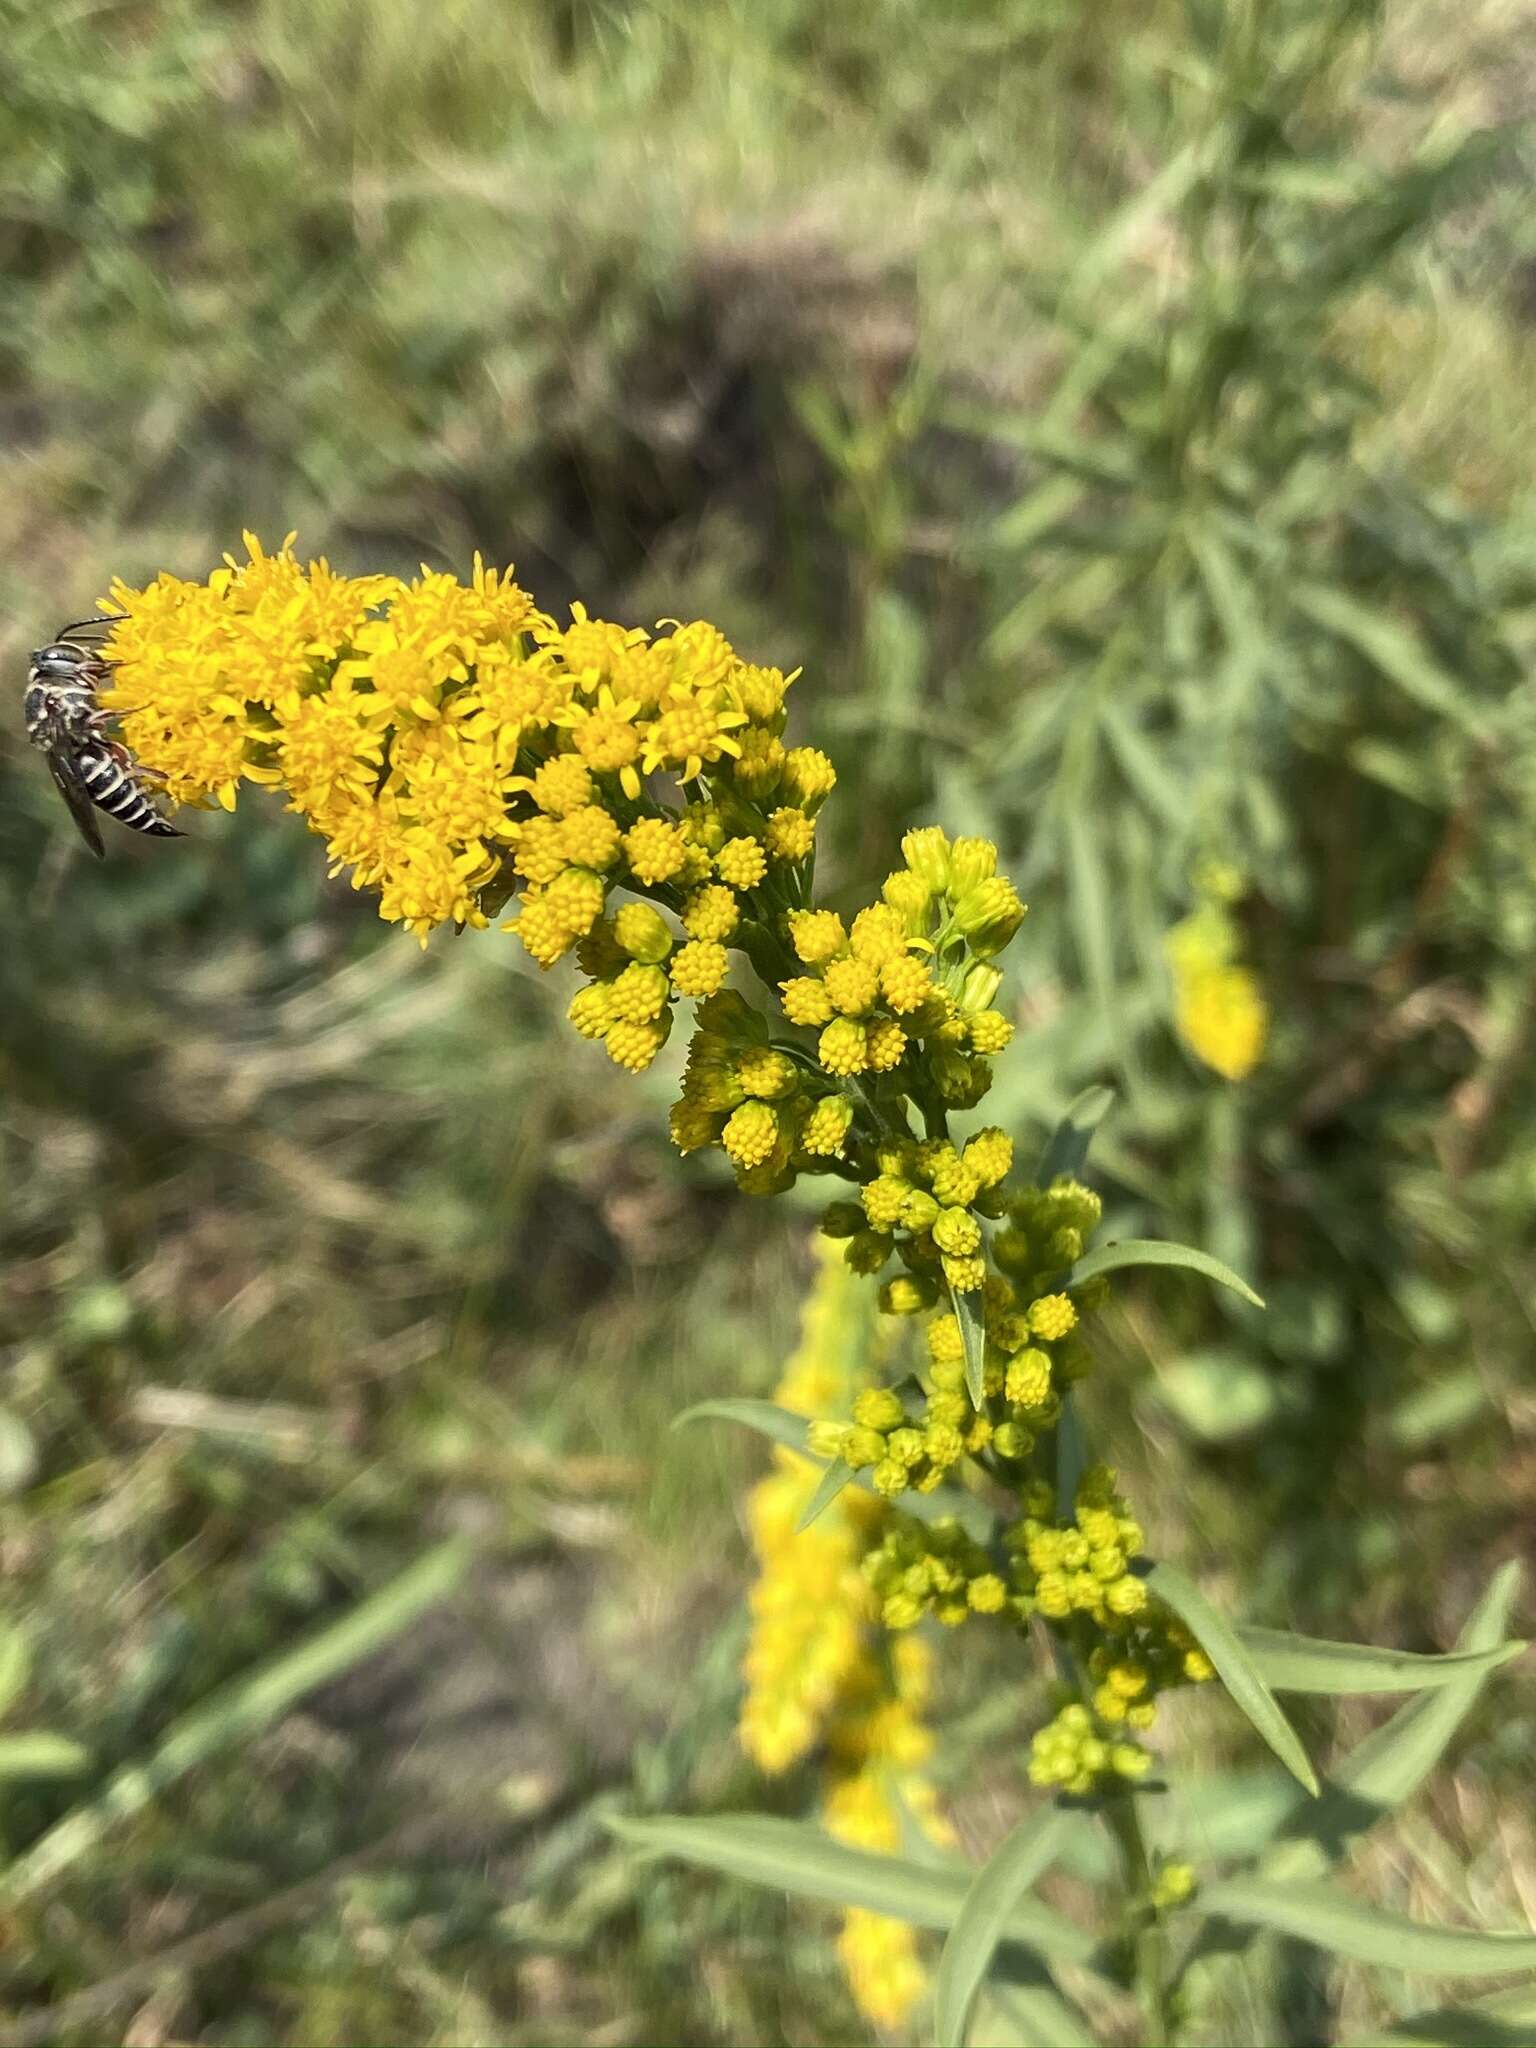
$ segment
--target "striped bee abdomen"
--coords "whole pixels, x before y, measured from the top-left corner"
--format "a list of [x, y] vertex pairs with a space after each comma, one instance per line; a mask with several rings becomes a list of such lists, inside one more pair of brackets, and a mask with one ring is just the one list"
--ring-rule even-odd
[[81, 749], [75, 756], [75, 767], [93, 803], [131, 829], [152, 836], [183, 836], [163, 818], [152, 802], [111, 752]]

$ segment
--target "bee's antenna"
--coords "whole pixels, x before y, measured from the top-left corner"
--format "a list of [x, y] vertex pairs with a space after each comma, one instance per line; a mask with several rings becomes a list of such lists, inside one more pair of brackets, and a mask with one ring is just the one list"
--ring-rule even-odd
[[87, 632], [98, 633], [109, 633], [126, 615], [100, 615], [68, 624], [58, 629], [55, 638], [61, 640]]

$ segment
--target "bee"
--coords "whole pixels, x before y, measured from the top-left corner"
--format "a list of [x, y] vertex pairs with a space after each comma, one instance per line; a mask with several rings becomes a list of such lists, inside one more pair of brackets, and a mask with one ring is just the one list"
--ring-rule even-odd
[[95, 636], [110, 632], [115, 620], [100, 618], [68, 624], [31, 657], [23, 708], [28, 739], [45, 754], [52, 777], [85, 843], [99, 859], [106, 855], [94, 810], [103, 810], [131, 829], [150, 836], [183, 836], [159, 811], [143, 780], [143, 772], [125, 745], [108, 734], [113, 714], [101, 706], [97, 692], [109, 681], [114, 665], [101, 654]]

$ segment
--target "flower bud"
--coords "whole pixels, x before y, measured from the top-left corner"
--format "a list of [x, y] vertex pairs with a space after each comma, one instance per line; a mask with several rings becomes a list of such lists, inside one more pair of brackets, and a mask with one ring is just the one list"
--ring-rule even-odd
[[954, 842], [950, 851], [950, 874], [948, 887], [952, 897], [957, 898], [971, 888], [997, 874], [997, 848], [992, 842], [978, 837], [961, 837]]
[[672, 935], [665, 921], [656, 909], [642, 902], [628, 902], [621, 907], [615, 918], [614, 935], [619, 948], [633, 960], [646, 964], [658, 964], [664, 960], [672, 948]]
[[902, 853], [908, 869], [923, 882], [931, 893], [939, 893], [948, 889], [950, 877], [950, 848], [947, 836], [940, 827], [934, 826], [908, 832], [901, 841]]

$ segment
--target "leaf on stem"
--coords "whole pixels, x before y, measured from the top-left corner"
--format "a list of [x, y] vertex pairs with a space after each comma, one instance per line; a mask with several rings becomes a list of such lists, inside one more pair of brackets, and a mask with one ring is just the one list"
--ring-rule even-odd
[[1046, 1189], [1061, 1175], [1077, 1177], [1084, 1168], [1095, 1130], [1114, 1102], [1114, 1090], [1103, 1086], [1094, 1086], [1085, 1090], [1076, 1097], [1053, 1132], [1043, 1152], [1035, 1173], [1035, 1185]]
[[854, 1478], [853, 1469], [840, 1457], [833, 1460], [822, 1473], [815, 1490], [796, 1524], [796, 1534], [808, 1529]]
[[[837, 1841], [813, 1824], [753, 1814], [731, 1814], [699, 1818], [682, 1816], [610, 1817], [606, 1825], [640, 1850], [670, 1856], [781, 1891], [872, 1911], [921, 1926], [948, 1930], [958, 1917], [970, 1888], [970, 1872], [860, 1850]], [[1093, 1968], [1098, 1952], [1095, 1938], [1038, 1900], [1015, 1901], [1006, 1921], [1005, 1939], [1062, 1959]]]
[[1157, 1563], [1145, 1574], [1148, 1587], [1183, 1621], [1212, 1662], [1232, 1699], [1282, 1762], [1311, 1794], [1318, 1795], [1318, 1780], [1298, 1738], [1235, 1629], [1182, 1571], [1165, 1563]]
[[1479, 1976], [1536, 1968], [1536, 1935], [1517, 1932], [1497, 1933], [1435, 1927], [1380, 1909], [1328, 1883], [1281, 1883], [1254, 1878], [1234, 1878], [1203, 1885], [1196, 1899], [1200, 1912], [1288, 1936], [1349, 1959], [1418, 1974], [1450, 1976]]
[[1049, 1812], [1031, 1814], [1018, 1823], [972, 1882], [945, 1943], [934, 1985], [934, 2048], [963, 2048], [974, 2004], [1014, 1908], [1056, 1857], [1061, 1831], [1059, 1814]]
[[724, 1420], [738, 1423], [793, 1451], [807, 1453], [807, 1418], [769, 1400], [744, 1398], [709, 1399], [696, 1403], [674, 1417], [670, 1427], [675, 1430], [697, 1420]]
[[1369, 1694], [1427, 1690], [1447, 1686], [1463, 1678], [1491, 1672], [1520, 1654], [1527, 1644], [1514, 1639], [1482, 1651], [1429, 1655], [1324, 1640], [1257, 1627], [1242, 1627], [1235, 1631], [1258, 1671], [1273, 1689], [1320, 1694]]
[[1251, 1305], [1262, 1308], [1264, 1302], [1230, 1267], [1197, 1248], [1160, 1240], [1127, 1239], [1109, 1243], [1089, 1253], [1075, 1265], [1068, 1285], [1077, 1286], [1100, 1274], [1125, 1267], [1146, 1266], [1176, 1267], [1191, 1270], [1234, 1292]]
[[973, 1296], [950, 1288], [950, 1297], [962, 1339], [966, 1384], [973, 1406], [980, 1412], [985, 1402], [984, 1381], [984, 1328]]

